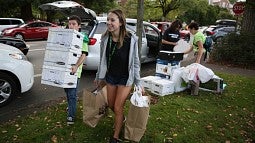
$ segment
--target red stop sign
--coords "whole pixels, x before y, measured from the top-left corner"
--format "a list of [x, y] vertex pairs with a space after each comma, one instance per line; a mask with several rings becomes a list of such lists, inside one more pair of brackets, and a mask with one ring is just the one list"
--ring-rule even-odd
[[242, 2], [238, 2], [234, 4], [233, 7], [233, 12], [237, 15], [239, 15], [243, 13], [244, 11], [244, 3]]

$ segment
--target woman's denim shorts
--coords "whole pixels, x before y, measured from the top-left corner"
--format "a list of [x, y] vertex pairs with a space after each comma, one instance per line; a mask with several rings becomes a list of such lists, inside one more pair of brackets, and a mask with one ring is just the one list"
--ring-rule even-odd
[[114, 86], [121, 85], [126, 85], [128, 78], [128, 76], [121, 76], [123, 75], [119, 76], [114, 76], [107, 74], [106, 75], [106, 82], [112, 85], [116, 85]]

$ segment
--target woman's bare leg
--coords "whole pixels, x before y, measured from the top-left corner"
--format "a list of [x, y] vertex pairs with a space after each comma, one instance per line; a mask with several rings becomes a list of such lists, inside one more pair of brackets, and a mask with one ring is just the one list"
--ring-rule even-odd
[[114, 138], [119, 138], [119, 134], [121, 130], [123, 122], [123, 114], [124, 116], [123, 111], [125, 102], [129, 94], [130, 94], [131, 86], [126, 86], [120, 85], [122, 86], [117, 86], [117, 92], [115, 100], [114, 108], [115, 118], [115, 123]]

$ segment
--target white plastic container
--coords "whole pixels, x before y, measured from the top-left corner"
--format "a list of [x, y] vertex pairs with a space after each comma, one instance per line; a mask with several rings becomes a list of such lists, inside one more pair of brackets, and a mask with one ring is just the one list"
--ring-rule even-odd
[[163, 79], [161, 77], [157, 76], [147, 76], [142, 78], [141, 79], [141, 83], [144, 88], [149, 90], [150, 92], [152, 88], [152, 81]]
[[61, 45], [68, 46], [74, 45], [82, 47], [82, 46], [84, 35], [77, 31], [73, 29], [54, 28], [49, 28], [49, 30], [47, 42], [50, 43], [57, 44]]
[[72, 65], [76, 64], [78, 60], [81, 55], [82, 54], [78, 54], [73, 50], [69, 51], [71, 52], [65, 51], [48, 50], [45, 51], [44, 61], [44, 65], [49, 66], [54, 66], [66, 68], [70, 68]]
[[58, 87], [67, 88], [75, 88], [77, 84], [77, 73], [73, 74], [71, 74], [71, 69], [67, 68], [65, 68], [49, 66], [44, 65], [42, 70], [42, 74], [41, 83], [44, 84]]
[[152, 81], [152, 88], [151, 92], [158, 95], [163, 96], [170, 94], [173, 94], [174, 92], [174, 82], [171, 81], [166, 79], [159, 79], [161, 80]]

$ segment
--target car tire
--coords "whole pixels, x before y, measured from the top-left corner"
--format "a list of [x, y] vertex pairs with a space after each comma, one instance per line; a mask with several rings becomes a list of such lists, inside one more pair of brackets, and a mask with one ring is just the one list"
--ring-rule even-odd
[[222, 41], [223, 37], [219, 37], [215, 39], [215, 43], [220, 43]]
[[16, 83], [14, 78], [8, 74], [1, 72], [0, 73], [0, 107], [1, 107], [7, 104], [12, 100], [15, 95], [19, 95], [20, 93], [18, 89], [19, 89], [17, 84]]
[[14, 37], [19, 39], [24, 40], [24, 36], [20, 33], [17, 33], [17, 35], [16, 33]]

